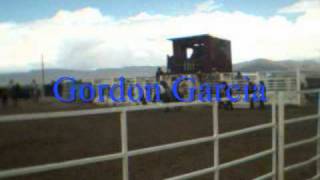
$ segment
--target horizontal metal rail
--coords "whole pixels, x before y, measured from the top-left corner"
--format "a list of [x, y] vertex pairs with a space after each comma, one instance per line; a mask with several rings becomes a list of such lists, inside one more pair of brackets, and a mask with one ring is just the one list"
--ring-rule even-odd
[[239, 130], [223, 133], [218, 136], [220, 138], [218, 139], [223, 139], [232, 137], [245, 134], [261, 130], [270, 128], [275, 126], [275, 124], [273, 123], [266, 123], [268, 124], [264, 124], [260, 125], [247, 128]]
[[284, 121], [285, 124], [289, 124], [301, 122], [311, 120], [317, 120], [317, 118], [320, 118], [320, 115], [318, 114], [314, 115], [312, 115], [301, 117], [294, 118], [288, 119]]
[[[121, 157], [125, 156], [121, 153], [117, 153], [115, 154], [107, 155], [91, 157], [92, 158], [86, 158], [74, 160], [55, 163], [44, 164], [42, 165], [32, 166], [24, 168], [18, 168], [10, 170], [0, 171], [0, 178], [8, 177], [25, 175], [48, 171], [66, 168], [85, 165], [93, 163], [123, 158]], [[268, 128], [273, 127], [273, 123], [268, 123], [270, 124], [266, 124], [248, 128], [236, 131], [224, 133], [217, 136], [216, 137], [212, 136], [205, 137], [194, 139], [173, 143], [162, 145], [151, 147], [128, 151], [128, 155], [129, 157], [141, 155], [156, 152], [189, 146], [207, 142], [211, 142], [218, 138], [221, 139], [227, 138], [252, 132]]]
[[314, 157], [302, 162], [297, 163], [286, 167], [285, 168], [284, 170], [287, 171], [289, 171], [302, 167], [312, 163], [320, 159], [320, 155], [316, 155], [318, 156], [314, 156]]
[[39, 165], [27, 167], [11, 169], [9, 170], [0, 171], [0, 178], [6, 178], [32, 174], [62, 169], [91, 164], [101, 162], [113, 160], [123, 157], [123, 153], [117, 153], [113, 154], [98, 156], [73, 160], [55, 163], [51, 163]]
[[311, 89], [305, 90], [295, 91], [291, 91], [291, 92], [303, 94], [318, 93], [320, 92], [320, 88], [316, 88], [318, 89]]
[[245, 163], [261, 158], [271, 154], [276, 151], [273, 149], [268, 149], [270, 150], [266, 150], [258, 153], [252, 154], [254, 155], [246, 156], [246, 157], [231, 161], [232, 162], [228, 162], [220, 165], [218, 169], [220, 170], [232, 167], [233, 166], [234, 166]]
[[[317, 89], [313, 89], [299, 90], [290, 90], [289, 93], [292, 94], [292, 93], [295, 94], [306, 94], [319, 93], [320, 92], [320, 88], [315, 88]], [[284, 91], [277, 91], [281, 93], [282, 92]]]
[[306, 180], [319, 180], [320, 178], [320, 174], [317, 175], [312, 177], [312, 178]]
[[[123, 153], [116, 153], [116, 154], [97, 156], [89, 158], [84, 158], [80, 159], [61, 162], [55, 163], [51, 163], [34, 166], [27, 167], [23, 168], [18, 168], [9, 170], [1, 171], [0, 174], [0, 178], [10, 177], [17, 176], [32, 174], [37, 173], [54, 170], [79, 166], [100, 162], [118, 159], [122, 158], [124, 156]], [[140, 149], [129, 151], [127, 153], [129, 157], [141, 155], [156, 152], [178, 148], [213, 141], [218, 138], [221, 139], [227, 138], [256, 131], [261, 130], [267, 128], [273, 127], [273, 123], [268, 123], [270, 124], [261, 125], [254, 127], [252, 127], [237, 131], [224, 133], [217, 136], [216, 137], [212, 136], [205, 137], [194, 139], [173, 143]], [[219, 166], [222, 167], [226, 166], [231, 164], [226, 164]]]
[[128, 156], [135, 156], [142, 155], [155, 152], [167, 150], [189, 146], [198, 144], [203, 143], [215, 141], [216, 137], [210, 136], [208, 137], [206, 137], [189, 140], [184, 141], [180, 142], [163, 145], [156, 146], [152, 147], [139, 149], [130, 151], [128, 151]]
[[[9, 170], [0, 171], [0, 178], [7, 178], [9, 177], [25, 175], [37, 173], [48, 171], [61, 169], [73, 167], [78, 166], [86, 165], [94, 163], [113, 160], [122, 158], [125, 155], [122, 153], [114, 153], [116, 154], [105, 155], [79, 159], [55, 163], [51, 163], [33, 166], [22, 168], [17, 168]], [[212, 136], [201, 138], [200, 138], [189, 140], [163, 145], [156, 146], [152, 147], [139, 149], [130, 151], [127, 153], [129, 157], [147, 154], [150, 153], [179, 148], [198, 144], [208, 142], [214, 141], [216, 138]]]
[[275, 173], [271, 172], [270, 173], [260, 176], [256, 178], [253, 179], [255, 180], [262, 180], [269, 179], [275, 176]]
[[173, 180], [188, 179], [212, 173], [217, 170], [222, 170], [234, 166], [252, 161], [266, 156], [271, 154], [275, 151], [273, 150], [266, 150], [246, 157], [235, 160], [225, 163], [222, 164], [217, 167], [213, 167], [207, 168], [182, 175], [177, 176], [165, 179], [168, 180]]
[[287, 149], [293, 148], [299, 146], [306, 144], [315, 142], [320, 139], [320, 136], [315, 136], [310, 138], [302, 140], [301, 140], [297, 142], [295, 142], [288, 144], [285, 145], [284, 148]]

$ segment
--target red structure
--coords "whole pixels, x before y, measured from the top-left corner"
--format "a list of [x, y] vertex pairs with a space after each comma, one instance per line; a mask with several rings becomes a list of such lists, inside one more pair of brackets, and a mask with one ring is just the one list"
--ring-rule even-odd
[[232, 72], [231, 46], [231, 42], [227, 40], [222, 39], [213, 37], [209, 35], [205, 34], [205, 35], [192, 36], [186, 37], [169, 39], [173, 42], [173, 56], [168, 56], [167, 63], [168, 73], [172, 74], [183, 73], [199, 73], [197, 72], [209, 73], [214, 71], [219, 72]]

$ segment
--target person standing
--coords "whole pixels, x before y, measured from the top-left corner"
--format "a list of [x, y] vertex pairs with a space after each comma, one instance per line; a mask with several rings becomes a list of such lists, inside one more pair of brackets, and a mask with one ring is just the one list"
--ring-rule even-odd
[[4, 88], [0, 90], [1, 103], [3, 108], [7, 107], [8, 103], [8, 92], [6, 88]]
[[239, 71], [238, 71], [235, 78], [237, 80], [242, 80], [243, 78], [242, 73]]
[[13, 104], [15, 107], [18, 106], [19, 93], [20, 93], [21, 88], [19, 84], [17, 82], [16, 85], [12, 79], [11, 81], [10, 79], [8, 88], [10, 92], [9, 94], [10, 94], [11, 101], [12, 99]]
[[254, 97], [255, 86], [253, 82], [251, 81], [249, 81], [248, 86], [249, 90], [248, 88], [248, 92], [250, 101], [250, 109], [254, 109], [255, 107], [254, 100], [253, 95]]
[[264, 104], [265, 100], [264, 101], [263, 97], [266, 97], [266, 89], [265, 85], [263, 81], [260, 81], [259, 84], [259, 91], [260, 95], [259, 100], [259, 106], [260, 104], [259, 108], [261, 109], [265, 109], [265, 102]]
[[227, 82], [222, 82], [222, 84], [224, 87], [224, 97], [226, 98], [225, 103], [224, 105], [223, 103], [224, 108], [227, 110], [233, 110], [233, 105], [231, 101], [227, 98], [226, 99], [228, 91], [230, 91], [229, 94], [231, 97], [232, 95], [232, 90], [228, 84]]
[[160, 82], [161, 77], [164, 73], [161, 68], [162, 67], [158, 67], [158, 68], [156, 72], [156, 81], [159, 82]]

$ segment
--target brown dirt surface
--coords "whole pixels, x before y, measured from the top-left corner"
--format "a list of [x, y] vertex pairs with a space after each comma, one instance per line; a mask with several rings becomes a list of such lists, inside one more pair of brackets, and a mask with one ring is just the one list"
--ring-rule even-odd
[[[33, 121], [23, 122], [0, 123], [0, 170], [54, 162], [58, 162], [80, 158], [119, 152], [121, 147], [120, 136], [120, 120], [118, 113], [110, 114]], [[183, 108], [166, 112], [162, 110], [152, 110], [137, 112], [129, 112], [128, 117], [128, 124], [129, 150], [176, 142], [201, 137], [212, 135], [212, 108], [205, 106]], [[213, 165], [213, 143], [205, 143], [186, 147], [147, 154], [135, 157], [129, 159], [130, 180], [158, 180], [182, 174], [209, 167]], [[8, 179], [27, 180], [116, 180], [120, 180], [122, 176], [121, 160], [106, 162], [24, 176]], [[238, 136], [220, 141], [220, 163], [224, 163], [271, 148], [271, 129], [260, 131]], [[269, 107], [265, 110], [236, 109], [233, 111], [219, 110], [219, 128], [221, 133], [271, 122], [271, 111]], [[264, 158], [229, 168], [221, 171], [221, 180], [244, 180], [253, 178], [269, 172], [271, 168], [271, 155]], [[18, 108], [9, 107], [0, 110], [0, 115], [9, 114], [35, 112], [41, 112], [61, 110], [97, 108], [98, 106], [86, 104], [64, 105], [57, 103], [50, 103], [34, 104], [30, 102], [21, 102]], [[291, 125], [286, 128], [286, 144], [316, 135], [316, 122], [312, 121]], [[286, 151], [286, 165], [306, 160], [315, 155], [316, 144], [309, 144]], [[298, 180], [309, 178], [315, 175], [315, 164], [308, 166], [286, 174], [287, 179]], [[315, 114], [316, 110], [315, 106], [308, 106], [304, 107], [286, 107], [286, 118]], [[194, 179], [205, 180], [212, 180], [212, 174]]]

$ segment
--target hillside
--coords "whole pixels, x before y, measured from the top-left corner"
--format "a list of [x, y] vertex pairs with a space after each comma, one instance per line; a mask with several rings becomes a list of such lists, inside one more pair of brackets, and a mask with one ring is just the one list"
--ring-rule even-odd
[[[56, 69], [46, 69], [46, 83], [50, 83], [51, 81], [56, 79], [62, 76], [72, 76], [78, 79], [105, 79], [117, 77], [122, 76], [126, 77], [149, 76], [154, 76], [157, 68], [156, 66], [130, 66], [132, 67], [114, 68], [106, 68], [94, 70], [78, 70]], [[234, 64], [233, 67], [234, 71], [248, 72], [265, 71], [292, 71], [298, 68], [304, 71], [320, 71], [320, 62], [314, 60], [296, 61], [292, 60], [280, 61], [275, 61], [264, 59], [255, 59], [257, 60], [248, 61], [240, 63]], [[0, 85], [5, 85], [12, 79], [22, 84], [27, 84], [31, 83], [32, 79], [36, 79], [39, 83], [41, 78], [41, 71], [37, 70], [32, 70], [34, 71], [26, 72], [14, 73], [0, 74]]]
[[233, 65], [234, 72], [235, 71], [249, 72], [264, 71], [290, 71], [295, 70], [298, 68], [302, 70], [303, 71], [319, 71], [320, 69], [320, 61], [312, 60], [297, 61], [293, 60], [278, 61], [274, 61], [266, 59], [257, 59], [253, 60], [236, 64]]

